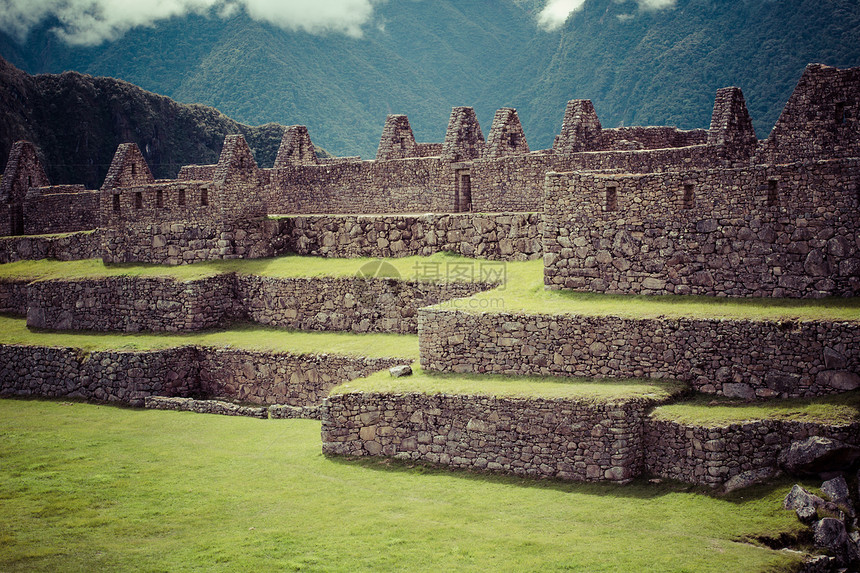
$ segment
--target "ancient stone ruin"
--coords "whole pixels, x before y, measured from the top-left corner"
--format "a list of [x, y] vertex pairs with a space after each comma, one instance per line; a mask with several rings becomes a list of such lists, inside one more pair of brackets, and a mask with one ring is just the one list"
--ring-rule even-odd
[[[487, 261], [543, 259], [545, 288], [616, 294], [784, 298], [857, 297], [860, 284], [860, 68], [842, 70], [811, 63], [805, 71], [768, 139], [757, 141], [741, 90], [733, 86], [717, 90], [710, 129], [680, 130], [670, 127], [603, 128], [590, 100], [570, 100], [552, 149], [531, 151], [515, 109], [500, 108], [485, 139], [472, 107], [454, 107], [443, 142], [417, 143], [406, 115], [387, 116], [375, 160], [317, 158], [306, 127], [287, 127], [273, 167], [260, 169], [241, 135], [227, 136], [217, 165], [184, 166], [175, 180], [155, 180], [135, 144], [120, 145], [101, 190], [49, 183], [34, 146], [20, 141], [12, 149], [0, 187], [0, 260], [101, 258], [107, 263], [184, 264], [222, 259], [271, 257], [289, 253], [322, 257], [398, 257], [448, 251]], [[189, 282], [153, 277], [0, 282], [0, 306], [40, 328], [130, 331], [195, 330], [242, 320], [300, 329], [418, 333], [424, 372], [674, 379], [697, 392], [740, 399], [807, 398], [860, 388], [860, 322], [823, 320], [792, 323], [722, 319], [681, 319], [478, 313], [431, 305], [495, 287], [494, 282], [459, 285], [409, 284], [374, 279], [288, 280], [229, 273]], [[337, 383], [393, 366], [395, 361], [290, 356], [195, 347], [149, 352], [83, 353], [75, 350], [3, 345], [0, 392], [9, 395], [67, 396], [198, 411], [244, 412], [189, 397], [225, 396], [258, 405], [250, 415], [293, 416], [320, 415], [325, 453], [390, 456], [445, 465], [576, 480], [625, 482], [643, 473], [717, 487], [741, 476], [770, 475], [783, 452], [811, 436], [860, 445], [860, 421], [844, 426], [768, 421], [704, 428], [649, 418], [650, 401], [634, 400], [598, 405], [568, 400], [515, 400], [473, 395], [326, 393]], [[378, 306], [364, 308], [355, 302], [370, 289]]]

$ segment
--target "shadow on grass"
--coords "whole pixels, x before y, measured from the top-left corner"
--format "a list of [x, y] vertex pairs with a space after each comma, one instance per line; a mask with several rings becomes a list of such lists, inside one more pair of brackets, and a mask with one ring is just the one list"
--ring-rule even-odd
[[788, 490], [795, 481], [788, 477], [774, 479], [765, 483], [723, 495], [707, 487], [666, 479], [641, 476], [626, 484], [570, 481], [558, 479], [522, 477], [499, 472], [450, 468], [421, 461], [407, 461], [388, 458], [355, 457], [331, 455], [324, 456], [331, 463], [356, 467], [366, 470], [390, 473], [419, 475], [448, 476], [452, 478], [522, 488], [531, 488], [553, 490], [558, 492], [643, 500], [658, 499], [667, 495], [681, 493], [707, 496], [735, 504], [740, 504], [770, 496], [777, 490]]

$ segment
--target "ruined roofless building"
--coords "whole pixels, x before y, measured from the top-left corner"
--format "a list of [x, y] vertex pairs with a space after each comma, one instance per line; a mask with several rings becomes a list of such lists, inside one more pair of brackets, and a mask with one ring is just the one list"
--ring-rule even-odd
[[[33, 146], [21, 141], [12, 151], [0, 189], [0, 220], [3, 234], [58, 232], [92, 228], [103, 229], [102, 256], [108, 261], [179, 263], [221, 258], [266, 256], [296, 242], [278, 234], [303, 232], [272, 220], [268, 216], [308, 214], [539, 213], [547, 286], [608, 292], [718, 294], [732, 296], [811, 296], [856, 294], [858, 263], [856, 233], [860, 71], [809, 64], [768, 139], [757, 141], [741, 89], [727, 86], [716, 93], [710, 129], [681, 130], [671, 127], [603, 128], [590, 100], [569, 101], [552, 149], [531, 151], [515, 109], [503, 108], [496, 113], [486, 141], [473, 109], [454, 107], [442, 143], [417, 143], [405, 114], [386, 118], [375, 161], [352, 158], [317, 159], [306, 127], [287, 127], [273, 169], [259, 169], [242, 136], [228, 136], [217, 165], [183, 167], [176, 180], [154, 180], [140, 151], [132, 144], [120, 145], [101, 191], [90, 191], [77, 186], [50, 186]], [[518, 247], [509, 244], [489, 251], [463, 248], [463, 252], [516, 257]], [[613, 239], [603, 248], [593, 230], [576, 225], [598, 221]], [[445, 245], [457, 247], [456, 234], [445, 237], [417, 248], [420, 253]], [[574, 244], [570, 233], [582, 233], [577, 242], [597, 242], [590, 247]], [[388, 256], [392, 251], [382, 245], [378, 253]], [[465, 235], [483, 232], [473, 226]]]

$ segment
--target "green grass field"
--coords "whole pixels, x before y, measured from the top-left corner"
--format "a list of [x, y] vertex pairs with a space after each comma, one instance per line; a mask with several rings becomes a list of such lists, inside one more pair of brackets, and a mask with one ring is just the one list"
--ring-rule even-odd
[[384, 334], [375, 333], [361, 334], [342, 332], [293, 331], [254, 324], [236, 324], [233, 328], [183, 333], [106, 333], [82, 331], [64, 331], [32, 330], [27, 328], [25, 319], [0, 314], [0, 344], [16, 344], [25, 345], [80, 348], [84, 350], [152, 350], [191, 345], [221, 348], [227, 346], [245, 350], [283, 352], [295, 354], [331, 354], [355, 356], [403, 358], [409, 360], [418, 360], [418, 340], [416, 335]]
[[792, 512], [780, 509], [791, 482], [778, 482], [721, 499], [678, 484], [586, 485], [447, 471], [376, 461], [348, 461], [320, 454], [319, 422], [304, 420], [263, 420], [44, 401], [0, 400], [0, 571], [417, 571], [772, 572], [793, 570], [797, 557], [750, 542], [753, 538], [795, 534], [803, 527]]
[[511, 398], [539, 397], [545, 399], [566, 399], [592, 403], [621, 403], [629, 401], [665, 402], [685, 392], [687, 386], [681, 382], [645, 379], [596, 379], [524, 376], [483, 375], [473, 374], [454, 374], [425, 372], [414, 363], [412, 376], [392, 378], [387, 371], [378, 372], [367, 377], [344, 383], [332, 389], [331, 394], [339, 394], [359, 392], [378, 393], [412, 393], [485, 396]]

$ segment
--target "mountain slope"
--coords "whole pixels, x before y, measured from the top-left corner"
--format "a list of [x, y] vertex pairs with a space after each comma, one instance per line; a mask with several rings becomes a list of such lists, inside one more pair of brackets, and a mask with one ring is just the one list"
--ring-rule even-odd
[[766, 137], [806, 64], [816, 62], [843, 67], [860, 66], [860, 4], [854, 0], [678, 0], [671, 9], [645, 11], [634, 0], [587, 0], [559, 31], [543, 32], [533, 22], [540, 0], [403, 0], [376, 4], [376, 23], [366, 28], [363, 38], [290, 32], [253, 20], [241, 11], [226, 19], [195, 14], [156, 22], [154, 26], [133, 29], [118, 40], [89, 48], [64, 46], [49, 30], [56, 22], [45, 22], [22, 44], [0, 33], [0, 53], [30, 73], [75, 69], [89, 74], [119, 77], [181, 101], [210, 104], [240, 121], [307, 125], [313, 141], [339, 155], [374, 156], [386, 113], [407, 113], [419, 141], [441, 141], [452, 105], [473, 105], [486, 135], [494, 110], [504, 106], [517, 107], [531, 149], [547, 148], [560, 127], [566, 101], [575, 97], [592, 99], [604, 126], [658, 124], [687, 128], [708, 127], [715, 91], [731, 84], [742, 87], [759, 137]]
[[126, 82], [109, 78], [97, 78], [72, 72], [55, 75], [30, 76], [0, 58], [0, 140], [0, 153], [4, 166], [13, 142], [23, 138], [34, 142], [39, 150], [49, 176], [53, 183], [82, 183], [91, 189], [101, 185], [117, 146], [125, 141], [138, 143], [156, 178], [175, 177], [180, 167], [186, 164], [209, 164], [217, 162], [224, 137], [235, 132], [243, 134], [254, 152], [256, 160], [267, 167], [273, 163], [283, 132], [283, 126], [272, 124], [255, 127], [239, 124], [208, 106], [179, 104], [168, 98], [148, 92]]

